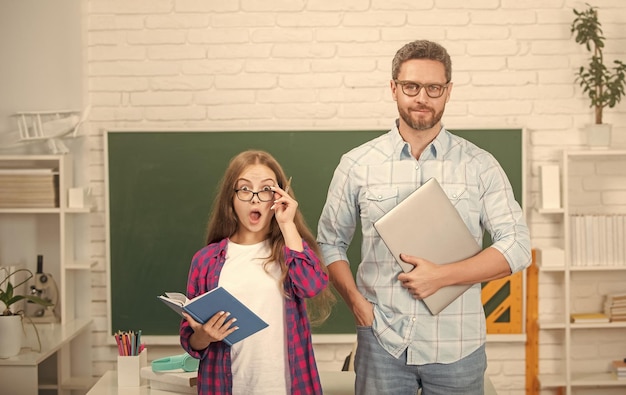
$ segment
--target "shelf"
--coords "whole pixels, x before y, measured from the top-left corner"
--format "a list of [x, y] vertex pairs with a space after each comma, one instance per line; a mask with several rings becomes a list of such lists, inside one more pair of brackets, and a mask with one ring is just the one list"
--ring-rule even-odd
[[51, 381], [50, 382], [46, 381], [40, 380], [38, 387], [41, 390], [56, 390], [58, 389], [58, 385], [55, 383]]
[[541, 214], [564, 214], [565, 211], [564, 208], [538, 208], [537, 211]]
[[63, 346], [69, 343], [72, 339], [90, 329], [92, 319], [79, 319], [67, 324], [49, 323], [35, 323], [36, 327], [42, 342], [41, 351], [37, 352], [29, 349], [24, 349], [16, 356], [4, 359], [0, 359], [0, 366], [37, 365], [56, 352]]
[[82, 208], [68, 208], [64, 210], [66, 213], [71, 214], [86, 214], [91, 212], [91, 208], [89, 207], [84, 207]]
[[565, 270], [565, 265], [559, 266], [542, 265], [540, 262], [537, 262], [537, 265], [540, 271], [545, 272], [564, 272]]
[[564, 375], [560, 374], [541, 374], [537, 376], [541, 388], [546, 388], [563, 387], [566, 385], [566, 381]]
[[527, 341], [527, 337], [525, 333], [519, 334], [509, 334], [504, 333], [500, 334], [487, 334], [486, 338], [488, 343], [495, 343], [500, 342], [511, 343], [515, 342], [524, 343]]
[[571, 329], [607, 329], [626, 328], [626, 322], [613, 322], [609, 323], [571, 323]]
[[[52, 208], [0, 208], [0, 213], [11, 214], [61, 214], [61, 209], [57, 207]], [[67, 208], [62, 211], [69, 214], [87, 214], [91, 212], [91, 208], [87, 207], [83, 208]]]
[[564, 321], [539, 321], [538, 324], [540, 329], [565, 329], [566, 325]]
[[[546, 306], [552, 313], [536, 323], [542, 334], [546, 334], [554, 344], [547, 344], [546, 368], [549, 372], [560, 371], [560, 374], [536, 374], [540, 388], [557, 390], [563, 395], [574, 395], [576, 388], [589, 387], [591, 392], [595, 393], [594, 388], [626, 387], [626, 380], [619, 380], [610, 372], [597, 372], [604, 367], [597, 367], [595, 372], [587, 372], [584, 365], [578, 367], [581, 357], [577, 354], [579, 345], [589, 343], [588, 350], [598, 347], [611, 347], [626, 331], [626, 322], [569, 322], [569, 316], [585, 303], [593, 303], [601, 309], [605, 294], [622, 288], [626, 265], [617, 246], [623, 246], [623, 242], [617, 238], [621, 222], [598, 221], [598, 229], [594, 228], [581, 227], [575, 216], [608, 215], [622, 215], [625, 202], [622, 194], [626, 189], [618, 180], [626, 174], [623, 164], [626, 159], [626, 150], [599, 149], [595, 150], [563, 150], [560, 163], [562, 174], [562, 208], [548, 209], [537, 208], [537, 212], [546, 215], [546, 219], [559, 228], [557, 241], [565, 256], [564, 266], [538, 266], [539, 270], [560, 290], [561, 295], [551, 295], [553, 305]], [[595, 243], [591, 251], [581, 251], [587, 244], [576, 238], [583, 229], [586, 236], [592, 229], [594, 238], [603, 237], [611, 243]], [[602, 261], [603, 265], [571, 266], [580, 263]], [[538, 346], [538, 355], [544, 354], [543, 344]], [[607, 252], [601, 255], [598, 248], [607, 248]], [[607, 266], [615, 261], [621, 264]], [[617, 392], [624, 393], [621, 388]]]
[[[626, 380], [617, 380], [612, 374], [607, 372], [608, 373], [574, 373], [571, 383], [571, 387], [590, 387], [601, 386], [605, 387], [626, 386]], [[541, 373], [538, 377], [539, 383], [541, 388], [549, 388], [562, 387], [566, 386], [566, 381], [564, 375], [554, 374], [548, 374], [542, 375]]]
[[572, 271], [621, 271], [626, 271], [626, 266], [571, 266], [570, 269]]
[[570, 150], [566, 151], [567, 156], [572, 157], [597, 157], [620, 156], [626, 156], [626, 150], [602, 149], [604, 150]]
[[611, 386], [626, 386], [626, 380], [619, 380], [615, 378], [612, 374], [607, 372], [608, 373], [576, 373], [572, 374], [573, 378], [571, 384], [574, 387], [602, 386], [608, 387]]
[[97, 263], [97, 261], [75, 261], [77, 262], [70, 263], [66, 265], [65, 266], [66, 269], [71, 270], [91, 270]]
[[70, 379], [63, 382], [60, 387], [65, 390], [89, 390], [97, 382], [97, 378], [91, 377], [74, 377]]
[[[33, 169], [55, 169], [55, 171], [46, 171], [45, 186], [41, 192], [51, 193], [47, 179], [49, 173], [54, 184], [55, 199], [42, 200], [41, 207], [29, 207], [27, 202], [7, 201], [0, 210], [0, 261], [17, 262], [35, 273], [35, 264], [32, 257], [40, 254], [46, 257], [46, 272], [50, 272], [57, 285], [55, 295], [61, 308], [53, 324], [46, 319], [32, 317], [24, 322], [26, 343], [19, 354], [10, 358], [0, 360], [0, 383], [15, 381], [15, 386], [10, 386], [7, 393], [26, 395], [39, 393], [54, 394], [85, 393], [94, 383], [92, 376], [92, 358], [90, 305], [92, 300], [89, 276], [98, 262], [89, 255], [88, 214], [94, 211], [92, 207], [69, 207], [69, 190], [76, 187], [75, 182], [81, 178], [85, 170], [80, 164], [81, 160], [74, 161], [72, 154], [60, 155], [0, 155], [0, 169], [11, 169], [10, 173], [20, 177], [7, 179], [15, 182], [34, 173], [44, 173]], [[37, 334], [41, 341], [41, 348], [36, 338]]]
[[[626, 266], [569, 266], [569, 270], [573, 272], [582, 272], [605, 271], [626, 271]], [[567, 268], [564, 266], [557, 266], [541, 265], [541, 263], [537, 263], [537, 264], [541, 272], [564, 272]]]
[[59, 214], [61, 210], [57, 207], [58, 208], [0, 208], [0, 214]]

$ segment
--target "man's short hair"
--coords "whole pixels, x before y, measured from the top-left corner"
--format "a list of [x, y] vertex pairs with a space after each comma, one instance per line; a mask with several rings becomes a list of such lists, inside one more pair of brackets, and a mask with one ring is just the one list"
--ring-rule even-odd
[[443, 64], [445, 69], [446, 83], [451, 81], [451, 75], [452, 71], [451, 67], [451, 59], [446, 49], [439, 44], [426, 40], [417, 40], [406, 44], [398, 50], [392, 61], [392, 79], [396, 80], [400, 71], [402, 64], [407, 61], [413, 59], [424, 59], [437, 61]]

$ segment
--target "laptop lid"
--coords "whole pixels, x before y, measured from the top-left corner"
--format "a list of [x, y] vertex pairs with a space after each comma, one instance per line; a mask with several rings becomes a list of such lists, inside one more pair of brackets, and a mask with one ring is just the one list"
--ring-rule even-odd
[[[414, 266], [403, 261], [399, 258], [400, 253], [423, 258], [437, 264], [445, 264], [469, 258], [481, 251], [481, 247], [477, 243], [455, 208], [435, 178], [431, 178], [405, 199], [375, 222], [374, 226], [389, 250], [405, 272], [411, 271]], [[436, 315], [472, 286], [470, 285], [453, 285], [442, 288], [435, 293], [423, 299], [431, 314]]]

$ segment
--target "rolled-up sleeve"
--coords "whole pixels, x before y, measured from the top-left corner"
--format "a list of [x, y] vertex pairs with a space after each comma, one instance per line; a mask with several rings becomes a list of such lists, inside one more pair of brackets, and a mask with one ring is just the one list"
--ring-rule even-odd
[[335, 171], [329, 187], [327, 198], [318, 223], [318, 232], [317, 241], [320, 246], [323, 258], [327, 264], [331, 264], [336, 261], [343, 260], [348, 261], [347, 251], [354, 234], [357, 222], [357, 205], [351, 189], [349, 172], [353, 162], [344, 156], [341, 160]]
[[492, 246], [504, 255], [513, 273], [523, 270], [531, 264], [531, 247], [529, 231], [521, 207], [515, 199], [511, 185], [501, 166], [492, 157], [492, 160], [483, 160], [484, 167], [480, 173], [481, 188], [483, 194], [482, 198], [481, 221], [486, 229], [490, 234], [493, 242]]

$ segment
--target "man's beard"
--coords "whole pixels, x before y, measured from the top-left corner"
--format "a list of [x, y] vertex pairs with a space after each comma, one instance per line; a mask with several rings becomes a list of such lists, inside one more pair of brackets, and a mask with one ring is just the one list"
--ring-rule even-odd
[[439, 123], [443, 115], [445, 107], [439, 112], [433, 113], [432, 109], [428, 107], [422, 107], [419, 109], [428, 109], [434, 115], [431, 117], [419, 117], [418, 120], [413, 120], [410, 115], [406, 110], [402, 109], [398, 106], [399, 115], [407, 125], [416, 130], [427, 130], [432, 128]]

